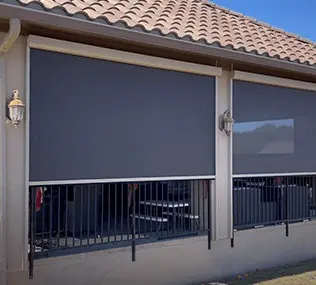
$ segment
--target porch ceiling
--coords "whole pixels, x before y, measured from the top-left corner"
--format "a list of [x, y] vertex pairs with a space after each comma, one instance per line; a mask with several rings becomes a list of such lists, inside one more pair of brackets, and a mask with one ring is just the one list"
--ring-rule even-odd
[[[42, 10], [104, 24], [117, 26], [149, 33], [158, 34], [167, 37], [175, 38], [221, 48], [239, 51], [246, 53], [254, 54], [288, 62], [292, 62], [311, 67], [316, 67], [316, 44], [310, 41], [271, 26], [214, 4], [205, 0], [184, 0], [180, 1], [170, 0], [71, 0], [16, 0], [18, 5], [26, 6], [30, 8]], [[8, 3], [13, 1], [4, 0]]]

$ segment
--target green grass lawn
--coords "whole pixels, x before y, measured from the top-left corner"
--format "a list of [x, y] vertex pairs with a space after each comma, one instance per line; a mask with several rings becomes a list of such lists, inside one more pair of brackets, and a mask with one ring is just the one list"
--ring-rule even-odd
[[316, 259], [307, 261], [292, 265], [269, 269], [270, 270], [258, 270], [255, 272], [240, 274], [240, 275], [225, 281], [223, 283], [230, 285], [244, 285], [248, 284], [273, 285], [303, 285], [316, 284]]

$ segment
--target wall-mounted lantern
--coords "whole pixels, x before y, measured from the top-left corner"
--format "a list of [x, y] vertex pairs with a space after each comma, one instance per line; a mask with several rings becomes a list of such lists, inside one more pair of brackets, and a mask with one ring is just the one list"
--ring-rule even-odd
[[234, 123], [234, 119], [233, 119], [229, 110], [226, 110], [221, 116], [220, 114], [219, 121], [219, 128], [221, 131], [225, 131], [225, 133], [229, 136], [233, 131]]
[[19, 92], [18, 90], [14, 90], [12, 94], [12, 99], [9, 103], [8, 106], [8, 118], [16, 128], [18, 127], [24, 116], [24, 112], [25, 106], [19, 97]]

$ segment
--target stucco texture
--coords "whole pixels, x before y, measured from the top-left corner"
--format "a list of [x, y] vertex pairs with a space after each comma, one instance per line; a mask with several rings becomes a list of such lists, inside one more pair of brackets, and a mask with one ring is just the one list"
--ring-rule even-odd
[[70, 256], [39, 260], [35, 262], [34, 280], [29, 281], [26, 273], [9, 273], [8, 278], [8, 285], [51, 285], [55, 284], [64, 285], [68, 284], [87, 285], [113, 284], [118, 285], [134, 284], [167, 285], [183, 285], [195, 283], [201, 281], [215, 279], [261, 268], [266, 268], [316, 257], [316, 222], [308, 222], [290, 226], [290, 236], [285, 238], [285, 227], [282, 226], [237, 232], [235, 238], [235, 248], [230, 248], [230, 241], [226, 239], [213, 242], [211, 251], [207, 250], [207, 239], [202, 237], [148, 245], [142, 247], [138, 246], [136, 254], [136, 262], [132, 262], [130, 248], [107, 251], [102, 251]]

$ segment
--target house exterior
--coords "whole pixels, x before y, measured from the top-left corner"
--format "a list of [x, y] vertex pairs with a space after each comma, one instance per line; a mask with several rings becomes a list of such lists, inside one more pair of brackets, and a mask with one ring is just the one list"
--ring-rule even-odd
[[[220, 278], [238, 273], [316, 257], [316, 171], [315, 156], [316, 44], [304, 39], [206, 1], [142, 0], [65, 1], [45, 0], [6, 0], [0, 2], [0, 162], [0, 284], [125, 284], [129, 282], [143, 284], [184, 284]], [[24, 118], [16, 129], [8, 118], [8, 105], [13, 90], [17, 90], [26, 107]], [[230, 133], [230, 115], [235, 121], [234, 131]]]

